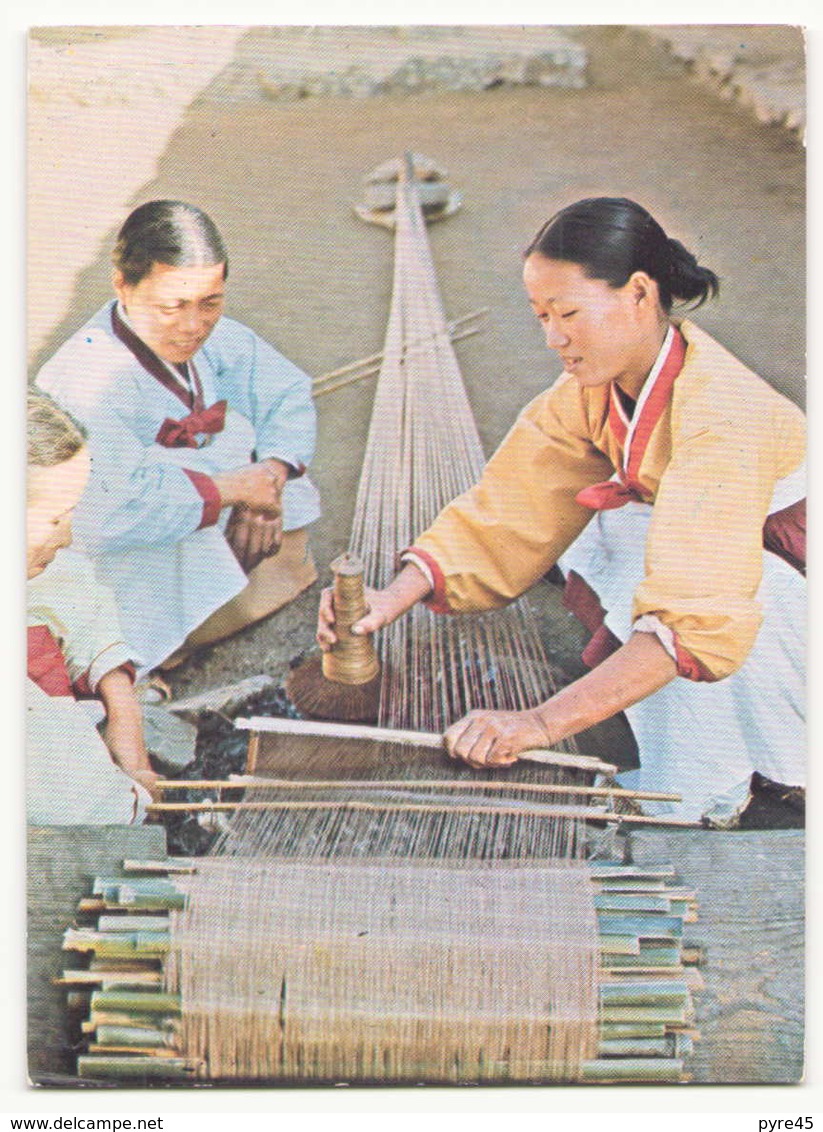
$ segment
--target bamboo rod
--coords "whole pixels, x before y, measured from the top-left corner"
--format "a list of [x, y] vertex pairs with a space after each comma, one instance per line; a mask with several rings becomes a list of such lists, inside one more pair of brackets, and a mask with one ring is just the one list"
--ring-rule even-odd
[[175, 994], [149, 991], [111, 991], [107, 992], [97, 991], [92, 993], [91, 1010], [127, 1012], [146, 1014], [179, 1014], [181, 1010], [180, 996]]
[[[333, 392], [364, 379], [368, 377], [376, 376], [380, 371], [380, 364], [374, 365], [336, 381], [320, 384], [323, 378], [317, 378], [312, 391], [315, 398], [328, 393]], [[482, 327], [469, 327], [451, 335], [451, 342], [461, 341], [482, 331]]]
[[627, 865], [613, 864], [606, 862], [592, 862], [589, 867], [591, 875], [599, 879], [613, 879], [617, 878], [634, 880], [643, 879], [658, 880], [662, 878], [673, 878], [676, 870], [669, 864], [643, 865]]
[[679, 828], [700, 828], [699, 824], [672, 818], [668, 815], [656, 817], [618, 814], [593, 808], [568, 806], [564, 807], [449, 806], [436, 804], [394, 803], [379, 804], [362, 801], [282, 801], [229, 802], [210, 801], [202, 802], [169, 802], [151, 803], [146, 808], [146, 813], [157, 814], [167, 813], [230, 812], [240, 810], [319, 810], [348, 809], [375, 812], [415, 812], [506, 815], [568, 818], [621, 825], [628, 820], [631, 825], [658, 826], [673, 826]]
[[195, 862], [186, 858], [174, 859], [145, 860], [127, 859], [123, 861], [122, 867], [125, 872], [139, 872], [177, 874], [193, 874], [198, 870]]
[[510, 806], [454, 806], [437, 804], [397, 802], [375, 803], [357, 800], [329, 801], [277, 801], [242, 802], [154, 803], [147, 806], [147, 812], [153, 813], [172, 812], [225, 812], [237, 810], [292, 810], [297, 811], [350, 809], [375, 813], [393, 812], [428, 813], [553, 817], [574, 819], [613, 820], [619, 817], [594, 808], [567, 806], [514, 807]]
[[614, 1006], [608, 1005], [601, 1008], [600, 1015], [601, 1020], [605, 1022], [640, 1022], [644, 1021], [669, 1023], [674, 1024], [687, 1022], [687, 1011], [685, 1007], [674, 1005], [648, 1005]]
[[65, 970], [62, 976], [52, 980], [54, 985], [69, 986], [83, 986], [98, 985], [105, 989], [130, 986], [158, 986], [162, 984], [163, 976], [162, 971], [120, 972], [108, 972], [104, 970]]
[[602, 934], [629, 932], [636, 934], [642, 938], [661, 939], [681, 935], [683, 930], [682, 919], [660, 914], [629, 914], [625, 915], [605, 913], [598, 913], [598, 921]]
[[[380, 365], [385, 355], [382, 350], [362, 358], [351, 362], [314, 378], [312, 384], [316, 387], [326, 382], [352, 373], [356, 370], [366, 367], [376, 367], [375, 372], [379, 371]], [[452, 342], [461, 333], [465, 324], [488, 315], [490, 307], [481, 307], [447, 324], [447, 330]], [[427, 341], [436, 335], [432, 333], [427, 335], [420, 335], [406, 343], [407, 349]], [[468, 333], [478, 333], [480, 328], [473, 329]]]
[[154, 915], [142, 913], [136, 914], [127, 913], [120, 914], [101, 915], [98, 920], [97, 927], [98, 932], [167, 932], [169, 928], [169, 917], [160, 914]]
[[159, 1058], [143, 1056], [124, 1055], [101, 1056], [96, 1054], [78, 1057], [77, 1069], [79, 1077], [140, 1079], [145, 1077], [160, 1078], [193, 1078], [203, 1066], [198, 1062], [181, 1058]]
[[113, 1055], [124, 1054], [157, 1058], [179, 1058], [179, 1050], [174, 1047], [166, 1046], [142, 1045], [125, 1043], [124, 1044], [104, 1043], [91, 1043], [88, 1047], [88, 1054], [93, 1055], [99, 1054], [106, 1055]]
[[253, 774], [256, 769], [259, 756], [260, 739], [259, 732], [253, 730], [249, 736], [247, 751], [246, 769], [248, 773]]
[[612, 1040], [622, 1038], [662, 1038], [666, 1032], [666, 1025], [662, 1023], [601, 1023], [599, 1028], [601, 1039]]
[[653, 1058], [604, 1058], [584, 1062], [582, 1066], [582, 1081], [615, 1082], [638, 1081], [663, 1082], [680, 1082], [683, 1078], [683, 1062], [679, 1059]]
[[114, 1026], [141, 1026], [150, 1027], [158, 1022], [158, 1015], [149, 1013], [138, 1013], [131, 1011], [94, 1011], [81, 1025], [81, 1029], [84, 1034], [95, 1034], [98, 1028], [103, 1025]]
[[622, 983], [618, 982], [602, 983], [599, 988], [600, 1001], [604, 1005], [660, 1005], [686, 1002], [690, 995], [689, 988], [682, 982], [655, 979]]
[[160, 780], [154, 784], [155, 789], [172, 791], [186, 789], [202, 790], [209, 789], [240, 789], [248, 787], [267, 789], [330, 789], [334, 790], [411, 789], [467, 791], [488, 791], [561, 794], [591, 797], [598, 796], [644, 800], [681, 801], [681, 795], [647, 791], [638, 791], [616, 787], [563, 785], [548, 783], [524, 783], [507, 780], [407, 780], [403, 779], [365, 780], [314, 780], [274, 779], [246, 775], [226, 780], [215, 779], [189, 780]]

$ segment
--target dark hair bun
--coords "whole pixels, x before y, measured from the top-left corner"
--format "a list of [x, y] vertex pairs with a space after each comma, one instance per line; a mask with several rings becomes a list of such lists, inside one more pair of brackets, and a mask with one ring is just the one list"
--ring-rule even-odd
[[668, 313], [674, 300], [693, 302], [696, 307], [719, 292], [719, 279], [713, 271], [698, 264], [696, 258], [679, 241], [669, 238], [659, 224], [645, 208], [626, 198], [601, 197], [584, 199], [559, 211], [542, 227], [526, 250], [526, 256], [533, 254], [579, 264], [590, 277], [603, 280], [613, 287], [623, 287], [634, 272], [643, 271], [657, 282], [662, 307]]

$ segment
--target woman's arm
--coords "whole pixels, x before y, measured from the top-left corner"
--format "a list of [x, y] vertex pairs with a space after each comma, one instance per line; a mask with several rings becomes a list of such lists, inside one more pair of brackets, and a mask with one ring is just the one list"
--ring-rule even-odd
[[131, 676], [121, 668], [106, 673], [99, 681], [97, 690], [106, 710], [106, 722], [104, 732], [104, 739], [115, 763], [127, 774], [150, 790], [159, 777], [151, 768], [144, 740], [142, 714], [140, 705], [135, 696]]
[[677, 665], [654, 634], [635, 631], [624, 645], [589, 673], [570, 684], [544, 703], [529, 711], [472, 711], [449, 729], [443, 737], [449, 754], [476, 767], [512, 764], [524, 750], [556, 746], [558, 742], [612, 716], [663, 687], [677, 675]]

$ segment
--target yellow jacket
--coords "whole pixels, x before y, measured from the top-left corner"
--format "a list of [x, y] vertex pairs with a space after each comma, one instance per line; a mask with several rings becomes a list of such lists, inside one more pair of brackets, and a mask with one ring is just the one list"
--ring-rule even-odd
[[[634, 595], [633, 616], [654, 615], [674, 633], [681, 674], [697, 679], [718, 679], [738, 669], [752, 646], [762, 618], [756, 595], [762, 572], [762, 531], [776, 483], [802, 465], [805, 451], [804, 414], [694, 324], [684, 320], [685, 358], [665, 403], [658, 406], [642, 449], [633, 446], [634, 482], [654, 510], [646, 547], [646, 576]], [[431, 606], [444, 613], [498, 608], [515, 599], [541, 577], [582, 531], [594, 512], [574, 498], [580, 490], [612, 476], [624, 461], [625, 429], [617, 418], [611, 385], [584, 388], [564, 373], [551, 389], [535, 398], [523, 411], [486, 468], [478, 484], [448, 505], [412, 548], [430, 565], [436, 583]], [[643, 381], [623, 391], [634, 399], [640, 397]]]

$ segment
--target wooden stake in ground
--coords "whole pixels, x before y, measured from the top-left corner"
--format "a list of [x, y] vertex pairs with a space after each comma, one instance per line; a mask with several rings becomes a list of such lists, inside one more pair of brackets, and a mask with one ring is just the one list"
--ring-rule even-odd
[[355, 555], [347, 553], [336, 559], [331, 566], [334, 576], [333, 596], [335, 612], [335, 629], [337, 640], [332, 650], [313, 657], [290, 672], [285, 685], [288, 696], [301, 713], [315, 719], [375, 722], [378, 715], [381, 679], [380, 667], [371, 638], [351, 634], [351, 626], [367, 613], [363, 582], [363, 563]]

